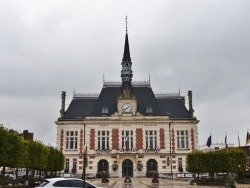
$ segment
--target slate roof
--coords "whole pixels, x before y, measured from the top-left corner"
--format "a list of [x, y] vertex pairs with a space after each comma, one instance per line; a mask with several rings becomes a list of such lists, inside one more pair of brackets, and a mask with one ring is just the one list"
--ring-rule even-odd
[[[121, 92], [121, 86], [107, 86], [103, 87], [99, 96], [94, 98], [84, 97], [74, 97], [65, 113], [65, 116], [61, 119], [76, 119], [83, 118], [88, 115], [93, 116], [110, 116], [117, 111], [117, 99]], [[181, 97], [176, 96], [174, 97], [166, 97], [156, 98], [151, 87], [143, 86], [132, 86], [134, 95], [137, 97], [137, 111], [143, 115], [146, 116], [152, 115], [156, 116], [167, 115], [167, 114], [172, 118], [192, 118], [187, 109]], [[146, 113], [146, 110], [149, 106], [152, 110], [152, 113]], [[106, 107], [108, 110], [107, 114], [102, 112], [103, 107]]]
[[91, 113], [94, 107], [97, 100], [98, 99], [80, 98], [78, 99], [73, 99], [70, 104], [68, 108], [65, 113], [64, 117], [61, 119], [77, 119], [82, 118]]

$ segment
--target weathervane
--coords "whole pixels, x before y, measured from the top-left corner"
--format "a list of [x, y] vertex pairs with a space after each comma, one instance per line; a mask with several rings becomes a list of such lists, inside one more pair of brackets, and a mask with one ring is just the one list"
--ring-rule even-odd
[[128, 20], [127, 15], [126, 16], [125, 20], [126, 24], [126, 34], [127, 32]]

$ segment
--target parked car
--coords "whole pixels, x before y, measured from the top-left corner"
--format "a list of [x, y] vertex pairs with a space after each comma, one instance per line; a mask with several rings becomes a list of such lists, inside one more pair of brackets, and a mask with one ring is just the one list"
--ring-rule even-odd
[[85, 181], [85, 186], [83, 186], [84, 181], [82, 179], [74, 178], [49, 178], [51, 179], [46, 179], [38, 186], [36, 187], [55, 188], [75, 188], [73, 187], [77, 188], [81, 187], [90, 188], [101, 188], [94, 185], [89, 182]]
[[12, 174], [5, 174], [5, 176], [10, 178], [15, 179], [15, 176]]

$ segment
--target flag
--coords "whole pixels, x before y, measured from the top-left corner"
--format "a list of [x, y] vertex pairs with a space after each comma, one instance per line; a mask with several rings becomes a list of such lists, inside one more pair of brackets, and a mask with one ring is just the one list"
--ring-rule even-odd
[[227, 135], [225, 135], [225, 148], [227, 149], [228, 148], [227, 141]]
[[207, 141], [206, 145], [210, 148], [212, 142], [211, 135], [210, 135], [207, 140]]
[[250, 140], [249, 139], [249, 131], [247, 131], [246, 141], [246, 145], [248, 145]]
[[128, 135], [126, 135], [124, 142], [125, 147], [126, 146], [128, 142]]
[[238, 147], [240, 147], [240, 143], [239, 134], [238, 137]]

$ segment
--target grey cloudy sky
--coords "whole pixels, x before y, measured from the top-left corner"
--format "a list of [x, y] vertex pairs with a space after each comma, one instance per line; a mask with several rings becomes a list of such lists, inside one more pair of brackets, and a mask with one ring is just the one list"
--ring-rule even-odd
[[193, 91], [193, 105], [195, 110], [194, 115], [201, 121], [198, 125], [199, 137], [199, 144], [204, 145], [211, 132], [213, 143], [223, 143], [227, 131], [228, 142], [237, 145], [238, 131], [240, 137], [241, 145], [245, 145], [246, 130], [250, 128], [250, 93], [250, 62], [250, 17], [250, 0], [159, 0], [155, 1], [143, 0], [118, 0], [92, 1], [37, 0], [22, 1], [2, 0], [0, 8], [0, 124], [21, 132], [26, 129], [34, 133], [34, 138], [43, 142], [55, 146], [56, 142], [56, 126], [54, 122], [59, 116], [61, 101], [61, 91], [67, 91], [66, 103], [69, 104], [72, 98], [74, 89], [78, 93], [100, 93], [102, 86], [104, 73], [106, 81], [120, 81], [121, 64], [125, 37], [125, 16], [128, 15], [129, 23], [128, 27], [130, 50], [133, 66], [134, 80], [148, 80], [151, 74], [151, 85], [155, 93], [172, 92], [178, 92], [180, 87], [181, 95], [187, 96], [188, 89]]

